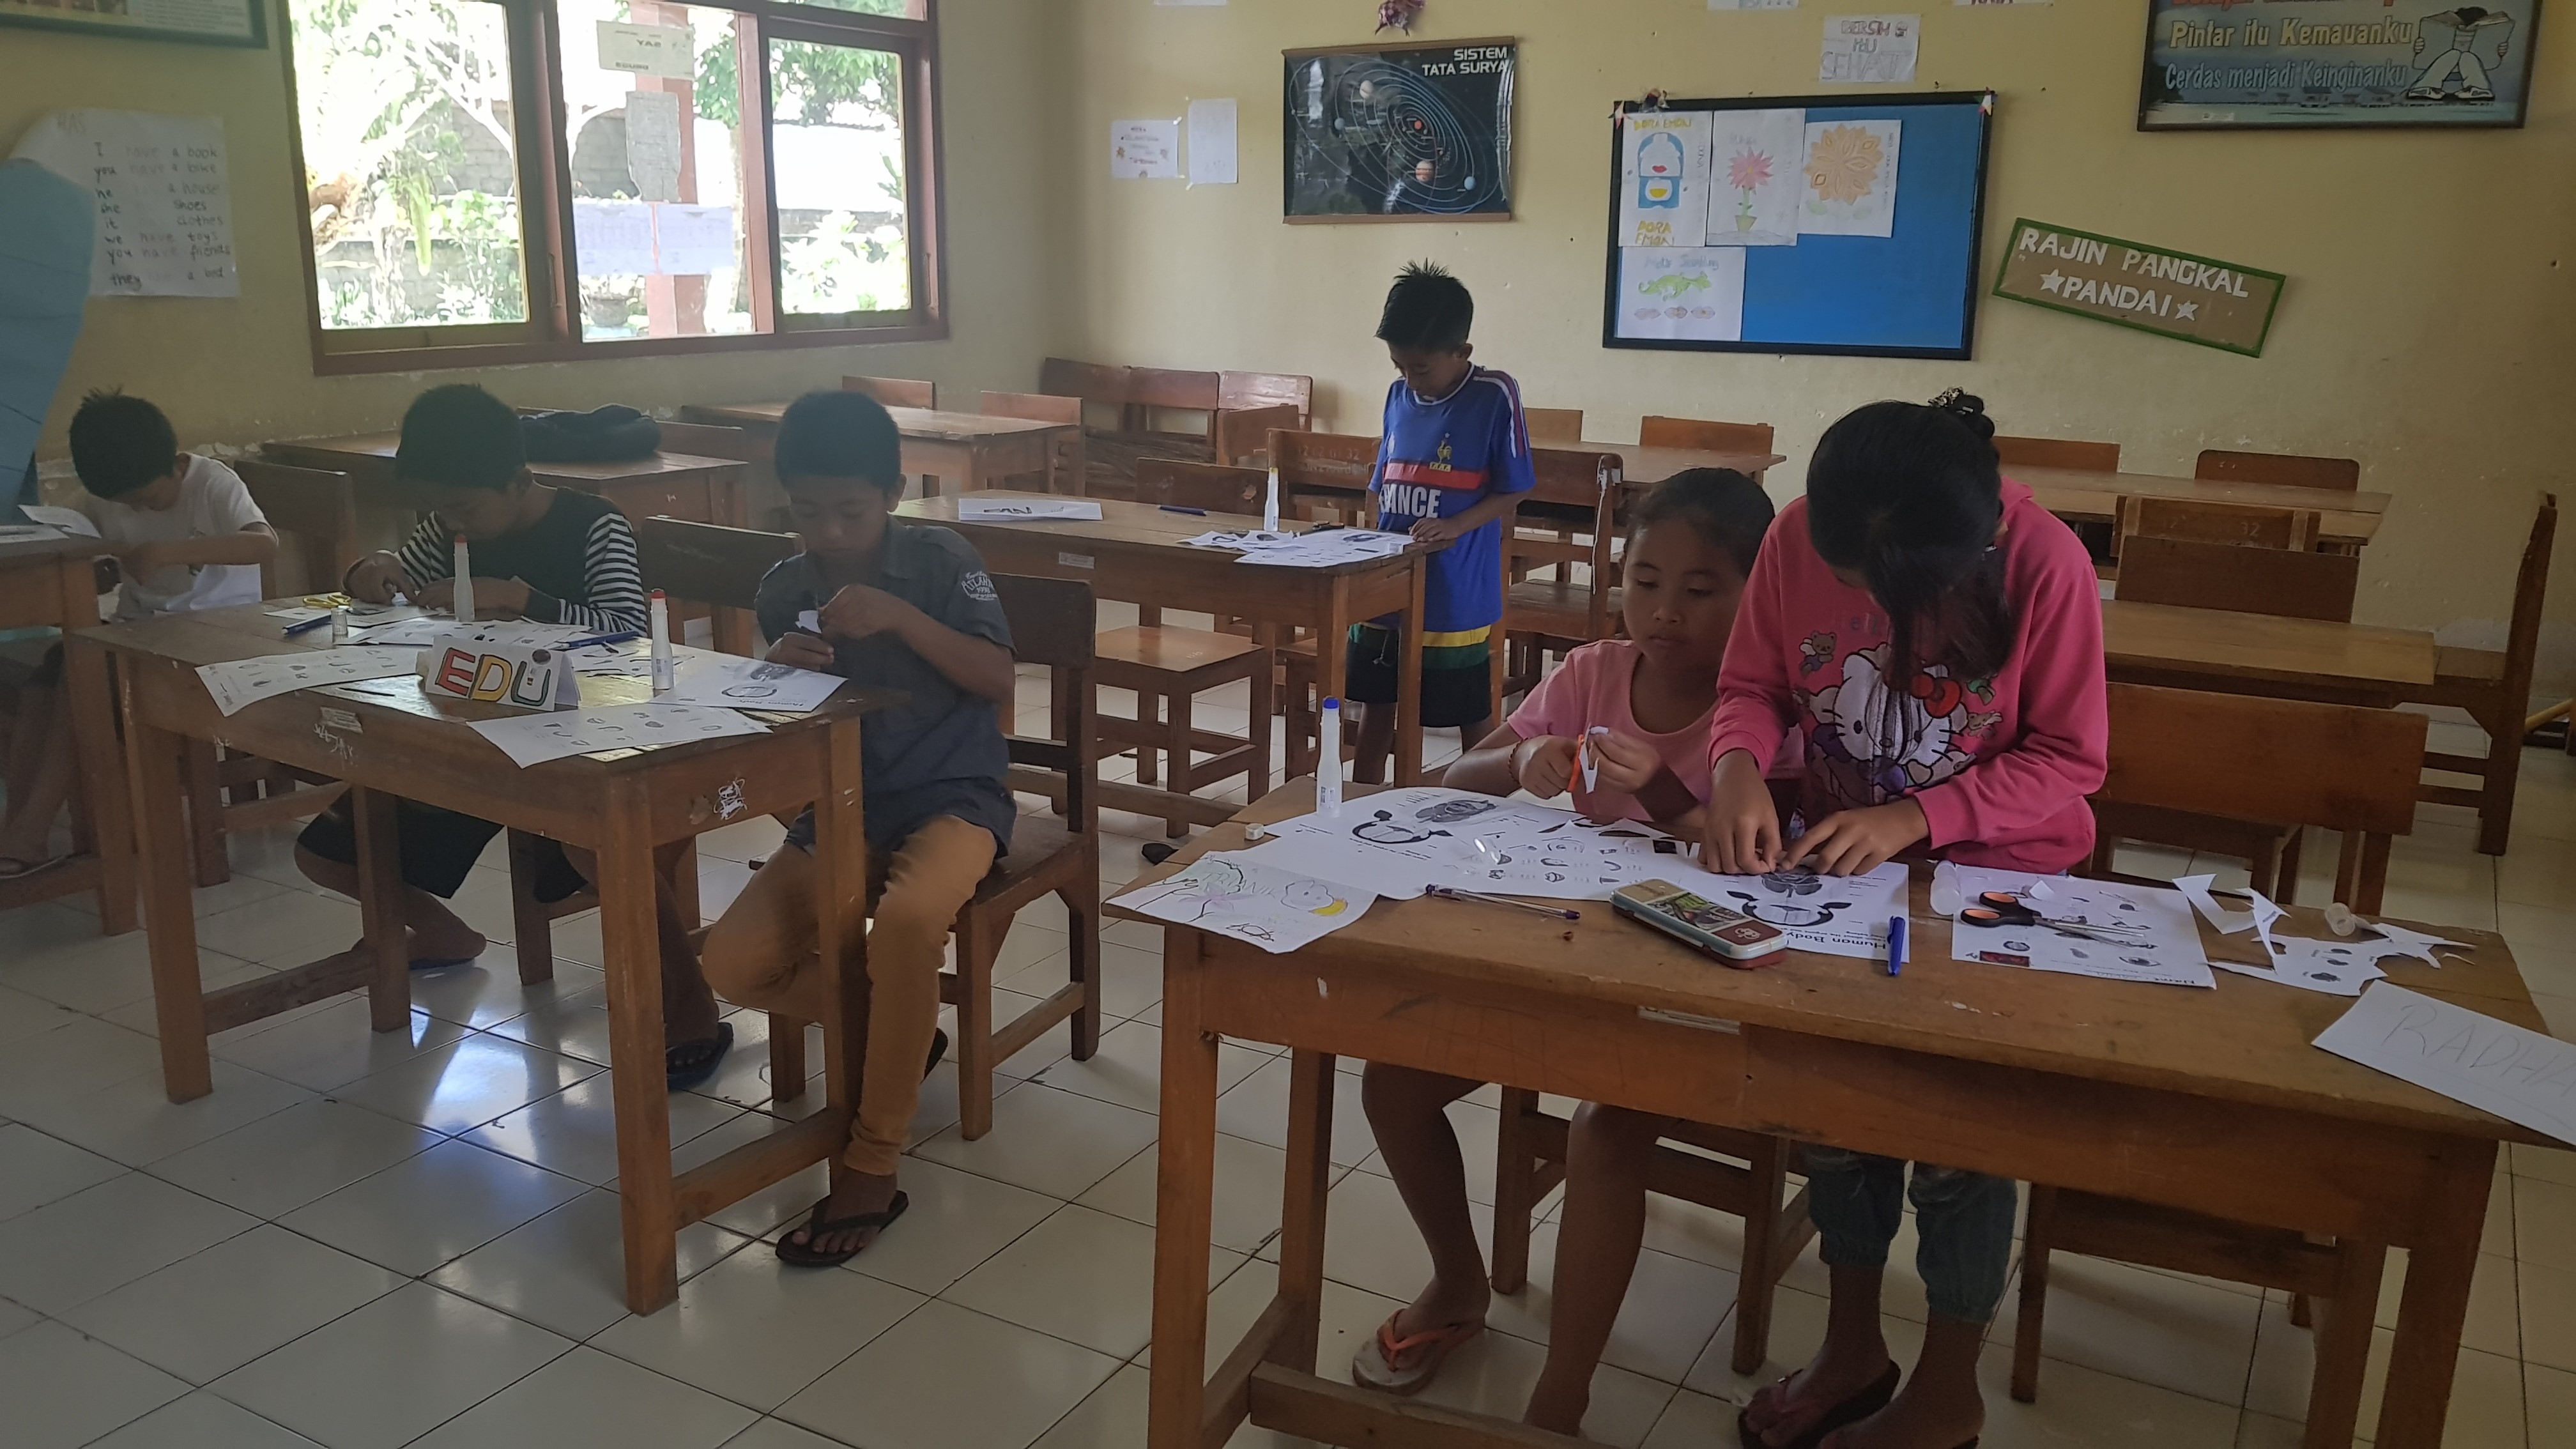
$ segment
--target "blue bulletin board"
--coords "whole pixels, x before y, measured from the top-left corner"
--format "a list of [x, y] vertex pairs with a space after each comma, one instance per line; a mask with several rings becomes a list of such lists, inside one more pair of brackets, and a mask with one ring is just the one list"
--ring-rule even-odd
[[1617, 348], [1965, 359], [1972, 353], [1993, 92], [1666, 101], [1623, 104], [1615, 118], [1603, 346]]

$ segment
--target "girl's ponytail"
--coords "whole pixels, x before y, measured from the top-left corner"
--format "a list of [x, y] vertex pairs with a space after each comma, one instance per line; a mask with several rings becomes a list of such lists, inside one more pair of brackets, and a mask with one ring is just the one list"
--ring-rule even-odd
[[1865, 405], [1831, 425], [1819, 442], [1809, 473], [1809, 530], [1816, 551], [1830, 566], [1858, 573], [1891, 620], [1891, 680], [1908, 684], [1927, 667], [1942, 666], [1962, 681], [1990, 677], [2010, 657], [2018, 623], [2004, 589], [2003, 556], [1994, 538], [2001, 518], [2000, 473], [1991, 423], [1980, 399], [1953, 388], [1924, 406], [1890, 401]]

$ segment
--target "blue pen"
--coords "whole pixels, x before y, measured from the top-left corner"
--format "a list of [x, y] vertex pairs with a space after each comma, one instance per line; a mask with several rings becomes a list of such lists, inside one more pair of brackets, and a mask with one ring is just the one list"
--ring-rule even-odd
[[570, 641], [558, 647], [564, 650], [593, 646], [613, 645], [631, 641], [643, 637], [642, 631], [626, 630], [597, 636]]
[[282, 632], [282, 637], [293, 639], [329, 625], [332, 621], [331, 615], [326, 613], [319, 617], [286, 626]]
[[1207, 510], [1202, 508], [1171, 505], [1161, 505], [1161, 511], [1200, 517], [1207, 517]]
[[1889, 977], [1900, 976], [1907, 954], [1908, 920], [1903, 915], [1890, 918], [1888, 930], [1886, 971]]

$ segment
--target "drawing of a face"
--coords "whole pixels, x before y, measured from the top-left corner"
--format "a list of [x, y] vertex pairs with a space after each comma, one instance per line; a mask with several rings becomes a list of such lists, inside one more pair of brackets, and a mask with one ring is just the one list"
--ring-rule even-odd
[[1350, 904], [1323, 882], [1300, 879], [1289, 883], [1282, 891], [1282, 900], [1290, 907], [1322, 917], [1336, 917], [1346, 912]]
[[[1784, 895], [1759, 898], [1744, 891], [1733, 891], [1728, 894], [1740, 903], [1738, 909], [1744, 914], [1765, 923], [1785, 928], [1814, 928], [1829, 924], [1842, 911], [1853, 903], [1841, 900], [1808, 904], [1789, 900]], [[1821, 887], [1810, 885], [1809, 890]]]
[[1389, 811], [1379, 810], [1374, 812], [1372, 818], [1353, 827], [1351, 834], [1356, 838], [1370, 843], [1390, 845], [1404, 845], [1421, 843], [1433, 838], [1447, 838], [1451, 832], [1444, 830], [1428, 830], [1396, 822]]
[[1493, 802], [1485, 800], [1442, 800], [1426, 807], [1416, 813], [1416, 819], [1432, 824], [1454, 824], [1496, 809]]

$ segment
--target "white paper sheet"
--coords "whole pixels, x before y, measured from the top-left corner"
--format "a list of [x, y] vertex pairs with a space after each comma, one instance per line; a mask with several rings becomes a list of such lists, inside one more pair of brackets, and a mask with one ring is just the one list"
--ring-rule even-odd
[[596, 23], [596, 40], [599, 65], [602, 70], [673, 79], [694, 79], [693, 33], [688, 26], [664, 26], [605, 21]]
[[1625, 115], [1621, 123], [1622, 173], [1620, 180], [1618, 245], [1622, 247], [1700, 247], [1708, 220], [1712, 116], [1705, 112], [1638, 111]]
[[2286, 910], [2258, 892], [2246, 891], [2250, 909], [2240, 912], [2220, 906], [2210, 888], [2215, 878], [2212, 874], [2174, 878], [2173, 883], [2200, 915], [2223, 934], [2235, 934], [2250, 930], [2255, 931], [2267, 953], [2275, 950], [2273, 925], [2287, 914]]
[[655, 270], [652, 208], [645, 202], [578, 198], [573, 202], [576, 255], [582, 272], [588, 276], [652, 275]]
[[1184, 541], [1190, 546], [1232, 549], [1238, 551], [1292, 544], [1298, 536], [1289, 532], [1254, 530], [1212, 530]]
[[522, 768], [564, 757], [624, 749], [653, 747], [764, 732], [766, 726], [733, 709], [655, 701], [595, 710], [562, 711], [475, 722], [471, 726]]
[[98, 200], [89, 295], [231, 297], [239, 295], [222, 118], [101, 109], [56, 110], [38, 119], [13, 151], [94, 192]]
[[813, 710], [847, 682], [842, 677], [770, 662], [716, 653], [691, 651], [680, 656], [675, 686], [658, 697], [664, 702], [803, 713]]
[[2370, 987], [2352, 1008], [2314, 1040], [2317, 1047], [2564, 1141], [2576, 1144], [2576, 1046], [2386, 982]]
[[63, 531], [50, 525], [34, 524], [0, 525], [0, 542], [22, 542], [55, 541], [65, 537]]
[[1244, 564], [1268, 566], [1322, 568], [1389, 557], [1403, 552], [1410, 542], [1408, 535], [1352, 529], [1335, 529], [1295, 536], [1286, 542], [1246, 548], [1237, 561]]
[[1664, 875], [1721, 905], [1782, 929], [1795, 949], [1873, 960], [1884, 956], [1889, 920], [1910, 914], [1908, 903], [1909, 871], [1903, 863], [1887, 862], [1867, 874], [1849, 877], [1825, 877], [1803, 867], [1751, 876], [1701, 875], [1695, 882]]
[[1093, 500], [996, 497], [968, 494], [956, 500], [958, 521], [995, 522], [1055, 520], [1098, 521], [1104, 516], [1101, 504]]
[[1110, 143], [1110, 172], [1114, 179], [1176, 179], [1181, 175], [1179, 160], [1182, 121], [1178, 120], [1133, 119], [1112, 121]]
[[1826, 18], [1820, 64], [1819, 81], [1842, 83], [1902, 83], [1914, 80], [1920, 41], [1920, 15], [1839, 15]]
[[1805, 110], [1796, 108], [1712, 112], [1705, 244], [1709, 246], [1795, 246], [1798, 233], [1798, 205], [1804, 190]]
[[[1963, 866], [1954, 868], [1955, 883], [1971, 907], [1984, 892], [2001, 891], [2023, 898], [2041, 917], [2087, 928], [2079, 932], [2040, 926], [1979, 927], [1953, 918], [1953, 956], [1958, 960], [2120, 980], [2209, 988], [2215, 985], [2189, 901], [2177, 890]], [[2045, 898], [2029, 899], [2031, 885], [2044, 879], [2050, 890]]]
[[413, 673], [417, 652], [410, 648], [341, 648], [272, 655], [198, 666], [197, 673], [222, 715], [229, 716], [260, 700], [302, 689]]
[[1807, 122], [1797, 227], [1801, 233], [1892, 237], [1902, 132], [1901, 120], [1862, 120]]
[[28, 504], [19, 509], [31, 522], [53, 527], [73, 536], [96, 538], [100, 537], [99, 531], [88, 516], [73, 508]]
[[628, 175], [637, 185], [637, 198], [646, 202], [671, 202], [679, 200], [682, 147], [680, 97], [674, 92], [638, 90], [627, 93], [624, 108], [624, 129]]
[[1626, 248], [1621, 251], [1620, 287], [1616, 323], [1619, 337], [1706, 341], [1740, 341], [1744, 298], [1746, 255], [1742, 245], [1707, 247]]
[[[2438, 967], [2442, 965], [2437, 947], [2467, 951], [2465, 944], [2442, 937], [2383, 922], [2364, 925], [2360, 940], [2381, 946], [2382, 954], [2416, 957]], [[2374, 932], [2379, 939], [2375, 942], [2370, 941]]]
[[1234, 98], [1218, 98], [1191, 101], [1186, 116], [1188, 143], [1188, 185], [1193, 186], [1235, 184], [1238, 180], [1238, 106]]
[[739, 263], [734, 211], [731, 207], [672, 203], [653, 206], [655, 237], [655, 263], [661, 274], [673, 276], [699, 276], [736, 268]]
[[1693, 866], [1688, 846], [1642, 824], [1589, 824], [1570, 811], [1449, 789], [1422, 787], [1385, 791], [1345, 802], [1338, 816], [1307, 814], [1267, 827], [1268, 840], [1253, 849], [1267, 864], [1396, 899], [1412, 899], [1433, 883], [1492, 893], [1552, 899], [1603, 900], [1624, 885], [1659, 877], [1680, 884], [1718, 881]]
[[1275, 868], [1248, 852], [1218, 852], [1205, 856], [1163, 880], [1116, 898], [1113, 903], [1148, 916], [1246, 940], [1273, 954], [1289, 952], [1357, 921], [1373, 901], [1369, 894]]
[[2372, 949], [2374, 943], [2283, 938], [2270, 944], [2274, 965], [2269, 969], [2216, 959], [2211, 965], [2239, 974], [2305, 990], [2348, 997], [2357, 996], [2369, 982], [2386, 976], [2376, 959], [2387, 952]]

